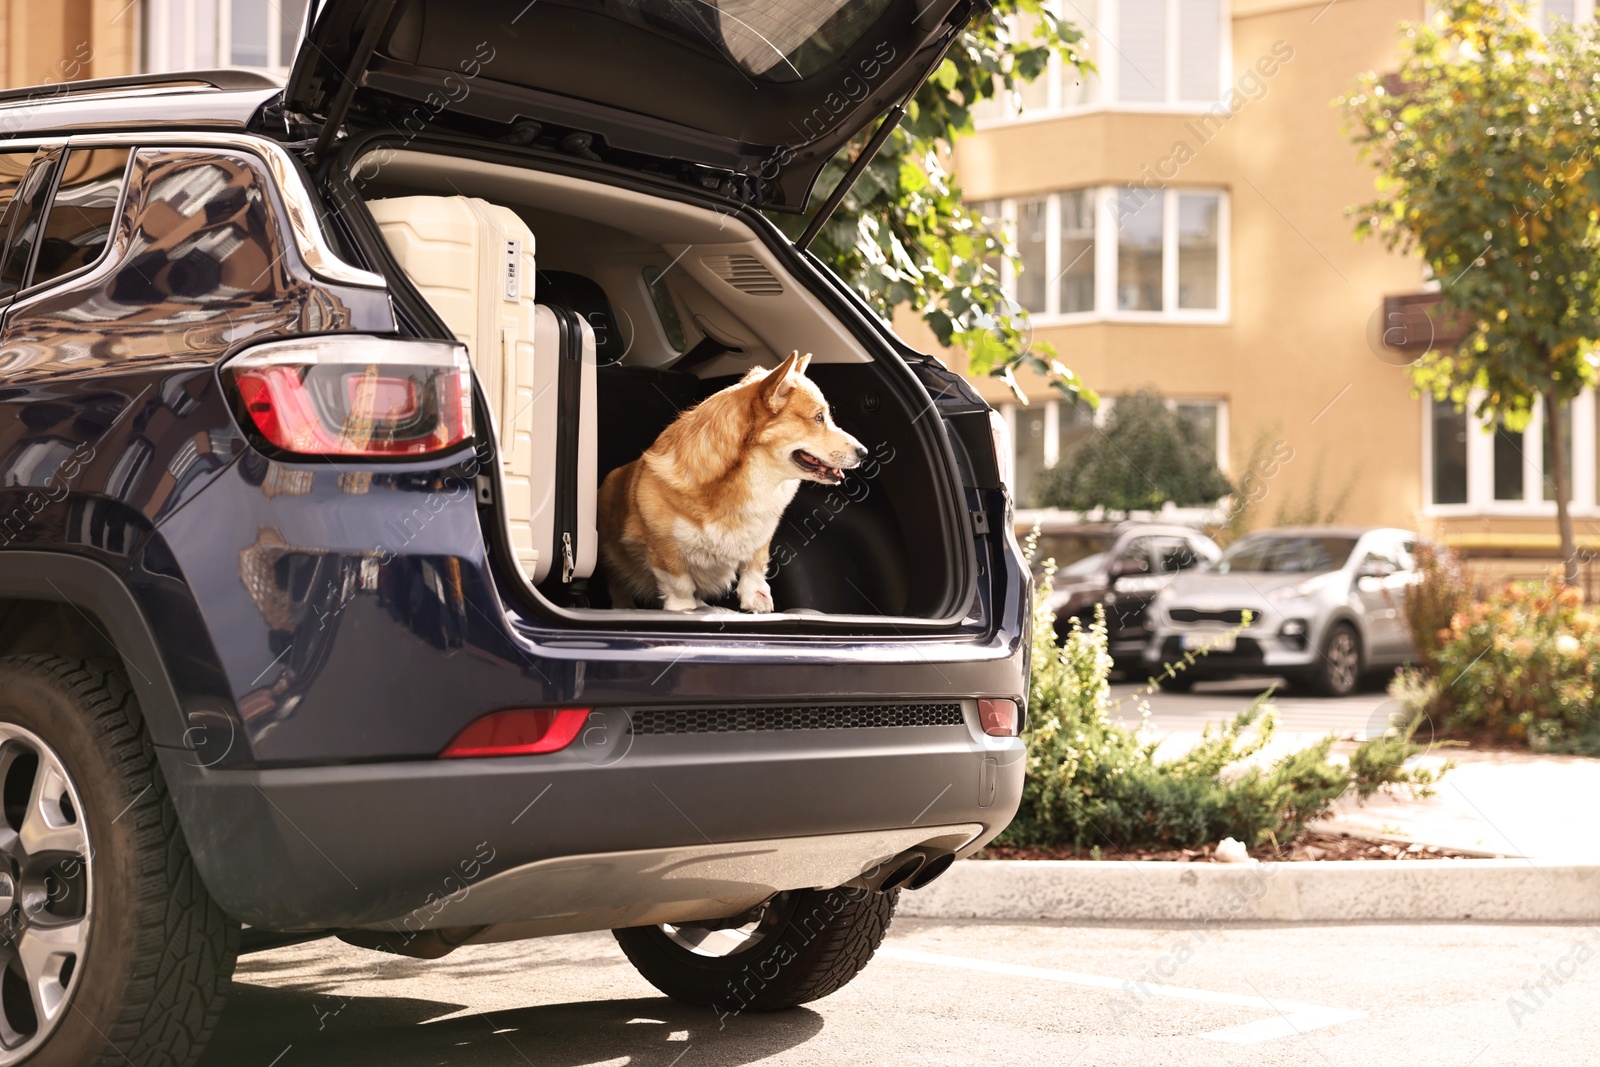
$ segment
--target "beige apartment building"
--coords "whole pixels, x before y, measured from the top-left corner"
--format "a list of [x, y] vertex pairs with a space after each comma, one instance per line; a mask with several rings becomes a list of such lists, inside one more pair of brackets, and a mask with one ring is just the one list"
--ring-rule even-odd
[[[1399, 22], [1422, 16], [1423, 0], [1059, 0], [1061, 14], [1082, 28], [1099, 73], [1086, 79], [1059, 68], [1027, 89], [1019, 107], [992, 107], [955, 155], [965, 193], [1014, 224], [1026, 269], [1006, 281], [1029, 312], [1033, 331], [1114, 405], [1117, 395], [1153, 385], [1201, 428], [1230, 477], [1246, 480], [1254, 460], [1267, 459], [1251, 479], [1255, 526], [1306, 513], [1421, 528], [1482, 557], [1519, 559], [1526, 570], [1553, 556], [1556, 544], [1538, 421], [1524, 434], [1485, 433], [1472, 417], [1412, 395], [1403, 367], [1428, 329], [1426, 318], [1386, 318], [1384, 299], [1426, 289], [1421, 264], [1354, 239], [1346, 208], [1372, 196], [1372, 171], [1357, 160], [1333, 101], [1364, 71], [1393, 69]], [[0, 0], [0, 85], [37, 84], [134, 72], [242, 65], [286, 72], [307, 0]], [[1069, 458], [1096, 418], [1031, 380], [1025, 407], [992, 379], [979, 378], [979, 390], [1002, 407], [1014, 428], [1022, 504], [1039, 469]], [[1575, 506], [1580, 545], [1600, 551], [1600, 437], [1595, 398], [1586, 394], [1571, 413]], [[1592, 17], [1592, 0], [1546, 0], [1542, 17]], [[915, 323], [901, 322], [911, 337], [934, 343]]]
[[[1347, 208], [1373, 197], [1373, 171], [1358, 160], [1334, 103], [1364, 71], [1394, 69], [1399, 22], [1423, 16], [1419, 0], [1065, 0], [1060, 13], [1085, 30], [1098, 75], [1058, 69], [1028, 89], [1019, 108], [992, 107], [957, 150], [954, 169], [968, 199], [1012, 221], [1025, 268], [1007, 283], [1031, 316], [1032, 332], [1108, 399], [1151, 385], [1198, 422], [1236, 483], [1259, 456], [1289, 457], [1256, 473], [1255, 526], [1306, 513], [1423, 529], [1482, 558], [1519, 559], [1509, 567], [1534, 572], [1557, 548], [1538, 420], [1525, 434], [1485, 433], [1472, 417], [1413, 395], [1404, 368], [1429, 320], [1384, 309], [1385, 298], [1426, 289], [1421, 263], [1388, 252], [1379, 240], [1356, 244]], [[1035, 379], [1024, 383], [1030, 403], [1023, 407], [994, 379], [975, 378], [979, 391], [1003, 409], [1014, 429], [1022, 504], [1039, 469], [1065, 459], [1092, 428], [1089, 417]], [[1575, 516], [1581, 545], [1600, 550], [1596, 399], [1587, 393], [1572, 411]]]

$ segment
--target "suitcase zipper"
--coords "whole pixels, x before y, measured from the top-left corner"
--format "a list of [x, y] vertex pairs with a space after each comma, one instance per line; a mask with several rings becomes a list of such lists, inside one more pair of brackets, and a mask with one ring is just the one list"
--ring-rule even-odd
[[558, 429], [555, 516], [562, 547], [562, 584], [570, 584], [575, 566], [574, 537], [577, 514], [577, 444], [580, 426], [583, 344], [582, 329], [577, 314], [569, 309], [559, 309], [557, 314], [562, 340], [558, 376]]

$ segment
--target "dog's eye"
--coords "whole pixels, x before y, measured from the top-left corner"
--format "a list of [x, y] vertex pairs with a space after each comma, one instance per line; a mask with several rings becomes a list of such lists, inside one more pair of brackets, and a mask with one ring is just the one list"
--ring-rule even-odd
[[821, 424], [825, 422], [825, 416], [824, 412], [820, 411], [814, 415], [814, 422]]

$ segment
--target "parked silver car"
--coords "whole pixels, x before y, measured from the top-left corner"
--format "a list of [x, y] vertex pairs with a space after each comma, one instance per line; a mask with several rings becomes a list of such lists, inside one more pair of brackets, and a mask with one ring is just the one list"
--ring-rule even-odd
[[1191, 667], [1161, 684], [1182, 691], [1200, 679], [1255, 674], [1278, 675], [1327, 695], [1343, 696], [1355, 691], [1366, 671], [1407, 663], [1414, 651], [1403, 609], [1404, 598], [1416, 578], [1413, 554], [1418, 535], [1401, 529], [1361, 527], [1309, 527], [1266, 531], [1241, 538], [1206, 568], [1181, 574], [1156, 596], [1148, 615], [1151, 634], [1145, 650], [1146, 667], [1154, 674], [1189, 651], [1207, 650]]

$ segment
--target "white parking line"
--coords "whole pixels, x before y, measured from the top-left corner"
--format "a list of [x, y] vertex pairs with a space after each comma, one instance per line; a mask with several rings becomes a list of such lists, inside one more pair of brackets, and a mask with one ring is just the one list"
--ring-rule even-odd
[[1200, 1038], [1227, 1043], [1250, 1044], [1295, 1035], [1364, 1017], [1365, 1012], [1280, 1000], [1270, 1001], [1265, 997], [1226, 993], [1150, 983], [1134, 983], [1124, 979], [971, 958], [951, 956], [885, 946], [879, 949], [876, 955], [903, 961], [958, 968], [1125, 992], [1131, 989], [1141, 995], [1257, 1009], [1271, 1012], [1273, 1017], [1199, 1034]]

